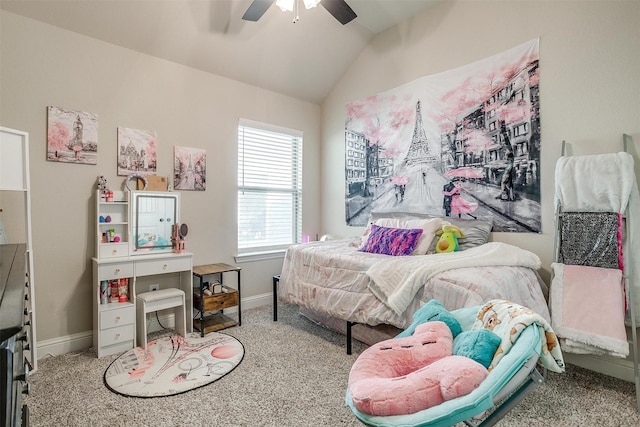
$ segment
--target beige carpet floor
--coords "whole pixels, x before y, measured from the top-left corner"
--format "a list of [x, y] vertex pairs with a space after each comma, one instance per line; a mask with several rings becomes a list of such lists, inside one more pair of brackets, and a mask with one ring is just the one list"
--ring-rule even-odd
[[[343, 403], [349, 370], [364, 346], [355, 342], [353, 356], [346, 355], [343, 336], [319, 326], [299, 315], [296, 307], [280, 305], [279, 322], [273, 322], [270, 305], [243, 311], [243, 325], [222, 331], [238, 338], [245, 347], [245, 357], [239, 366], [229, 374], [212, 384], [180, 395], [150, 399], [124, 397], [109, 391], [103, 382], [103, 372], [117, 356], [97, 359], [93, 350], [40, 359], [38, 371], [30, 376], [31, 394], [26, 400], [29, 407], [32, 426], [304, 426], [362, 426]], [[640, 416], [637, 411], [633, 384], [588, 371], [571, 365], [564, 374], [549, 373], [547, 381], [512, 410], [498, 425], [506, 427], [525, 426], [587, 426], [640, 427]]]

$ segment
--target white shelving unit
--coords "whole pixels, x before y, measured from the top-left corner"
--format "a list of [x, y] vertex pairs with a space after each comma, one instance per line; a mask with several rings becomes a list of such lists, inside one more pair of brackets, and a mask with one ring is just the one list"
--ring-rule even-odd
[[125, 257], [129, 255], [129, 202], [128, 192], [120, 191], [113, 192], [113, 201], [108, 201], [102, 197], [100, 190], [96, 191], [96, 256], [101, 259], [108, 258]]
[[[161, 275], [173, 275], [177, 282], [176, 287], [184, 291], [187, 299], [185, 308], [187, 318], [192, 319], [192, 253], [175, 254], [171, 250], [135, 251], [135, 246], [131, 242], [133, 234], [132, 230], [134, 210], [131, 205], [134, 201], [133, 192], [125, 191], [114, 191], [112, 201], [102, 199], [100, 191], [96, 191], [96, 241], [95, 256], [92, 260], [93, 264], [93, 345], [98, 358], [126, 351], [136, 346], [136, 293], [148, 291], [146, 289], [136, 290], [137, 279], [141, 277]], [[126, 297], [121, 301], [107, 295], [107, 302], [102, 299], [101, 284], [105, 282], [115, 284], [122, 279], [126, 280]], [[144, 192], [145, 197], [156, 197], [160, 200], [171, 199], [176, 206], [179, 199], [178, 194]], [[190, 321], [187, 325], [187, 332], [193, 331]], [[163, 216], [163, 223], [167, 221]]]

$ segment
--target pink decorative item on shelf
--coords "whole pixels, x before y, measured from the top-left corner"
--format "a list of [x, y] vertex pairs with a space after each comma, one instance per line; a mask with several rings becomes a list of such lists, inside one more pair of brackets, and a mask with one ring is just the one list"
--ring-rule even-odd
[[174, 224], [172, 228], [172, 234], [171, 241], [172, 239], [173, 252], [179, 254], [187, 252], [185, 246], [185, 241], [184, 237], [188, 234], [188, 226], [185, 224]]

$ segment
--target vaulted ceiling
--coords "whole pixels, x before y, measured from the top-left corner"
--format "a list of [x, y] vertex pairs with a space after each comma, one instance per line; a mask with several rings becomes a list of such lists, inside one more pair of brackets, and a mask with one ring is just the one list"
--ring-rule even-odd
[[241, 18], [253, 0], [0, 0], [1, 9], [114, 44], [314, 103], [320, 103], [367, 44], [375, 35], [423, 11], [440, 0], [346, 0], [358, 17], [343, 26], [322, 6], [306, 10], [300, 1], [299, 21], [294, 24], [292, 12], [283, 12], [274, 3], [258, 22], [245, 21]]

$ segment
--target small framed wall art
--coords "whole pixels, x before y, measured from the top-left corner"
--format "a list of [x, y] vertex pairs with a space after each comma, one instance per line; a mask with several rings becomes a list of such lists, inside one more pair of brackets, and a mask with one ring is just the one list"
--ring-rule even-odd
[[145, 175], [148, 174], [155, 174], [157, 165], [157, 155], [156, 144], [157, 140], [155, 132], [121, 127], [118, 127], [117, 131], [118, 149], [117, 164], [118, 162], [118, 176], [128, 176], [133, 173]]
[[206, 150], [202, 149], [174, 146], [174, 189], [179, 190], [189, 190], [204, 191], [206, 188]]
[[58, 107], [50, 106], [46, 109], [48, 114], [47, 127], [47, 160], [59, 162], [96, 165], [97, 161], [98, 137], [98, 118], [97, 114], [65, 109]]

